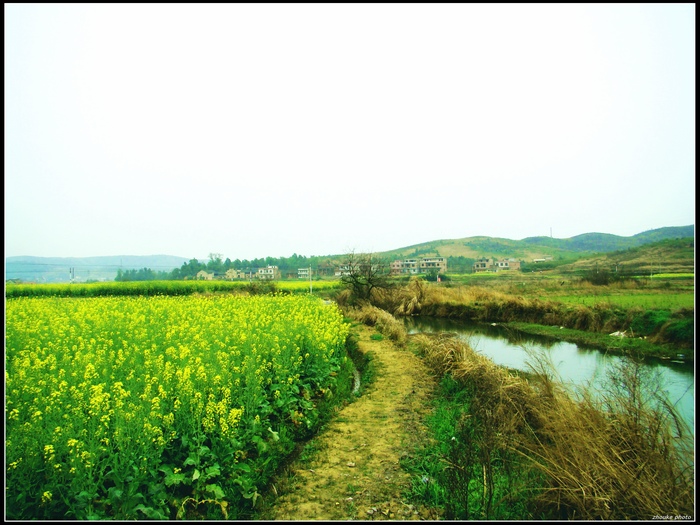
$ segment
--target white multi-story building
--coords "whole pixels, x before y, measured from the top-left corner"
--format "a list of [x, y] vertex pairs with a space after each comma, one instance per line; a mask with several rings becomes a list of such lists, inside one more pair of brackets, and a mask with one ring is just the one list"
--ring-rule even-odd
[[256, 278], [263, 280], [269, 280], [280, 279], [281, 273], [277, 266], [271, 266], [269, 265], [265, 268], [258, 268]]

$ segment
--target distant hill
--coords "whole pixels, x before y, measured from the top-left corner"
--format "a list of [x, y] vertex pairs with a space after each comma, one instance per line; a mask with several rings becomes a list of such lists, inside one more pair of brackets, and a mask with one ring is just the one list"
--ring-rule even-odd
[[[550, 257], [562, 263], [583, 257], [593, 261], [590, 256], [631, 249], [665, 240], [694, 238], [694, 225], [679, 227], [667, 227], [647, 231], [628, 237], [602, 233], [588, 233], [565, 239], [546, 237], [530, 237], [519, 240], [482, 236], [432, 241], [378, 253], [376, 254], [389, 260], [416, 257], [436, 256], [461, 258], [465, 261], [481, 257], [514, 258], [527, 262], [539, 258]], [[68, 282], [70, 278], [70, 268], [75, 268], [76, 281], [101, 280], [114, 280], [119, 270], [150, 268], [155, 271], [170, 271], [181, 266], [192, 258], [163, 255], [147, 256], [119, 256], [76, 258], [53, 258], [22, 256], [6, 258], [6, 280], [17, 279], [27, 282]], [[344, 253], [332, 256], [318, 257], [318, 262], [333, 265], [342, 264]], [[682, 267], [688, 268], [688, 249], [683, 256]]]
[[602, 233], [588, 233], [565, 239], [556, 239], [545, 237], [532, 237], [521, 240], [529, 245], [555, 248], [575, 252], [587, 252], [602, 253], [621, 250], [667, 239], [694, 237], [694, 225], [679, 227], [669, 227], [646, 231], [630, 237], [624, 237]]
[[604, 269], [612, 273], [639, 275], [651, 275], [661, 273], [694, 273], [694, 238], [685, 237], [676, 239], [666, 239], [607, 253], [588, 256], [572, 263], [558, 266], [557, 270], [563, 273], [580, 274], [587, 271]]
[[6, 280], [17, 279], [26, 282], [70, 282], [70, 269], [74, 267], [75, 281], [84, 282], [91, 280], [102, 281], [113, 281], [119, 270], [150, 268], [155, 271], [171, 271], [189, 260], [188, 258], [166, 255], [138, 256], [125, 256], [112, 256], [72, 258], [21, 256], [10, 257], [6, 258]]
[[475, 258], [484, 257], [509, 257], [526, 260], [550, 256], [563, 258], [576, 254], [585, 254], [604, 253], [623, 250], [662, 240], [694, 237], [694, 225], [678, 227], [667, 227], [646, 231], [630, 237], [626, 237], [602, 233], [588, 233], [565, 239], [546, 237], [530, 237], [520, 240], [480, 236], [448, 240], [437, 240], [388, 251], [379, 254], [388, 258], [396, 258], [434, 256]]

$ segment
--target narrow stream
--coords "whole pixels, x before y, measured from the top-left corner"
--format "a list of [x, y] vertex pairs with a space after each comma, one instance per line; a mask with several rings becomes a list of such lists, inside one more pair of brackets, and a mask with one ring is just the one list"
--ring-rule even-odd
[[[499, 325], [491, 325], [460, 320], [422, 317], [408, 317], [405, 321], [409, 333], [429, 333], [452, 332], [469, 343], [474, 350], [489, 358], [497, 364], [524, 371], [529, 370], [528, 363], [532, 353], [543, 353], [550, 361], [562, 381], [572, 387], [590, 387], [599, 391], [603, 389], [610, 371], [614, 366], [622, 361], [622, 357], [606, 354], [598, 349], [584, 348], [572, 343], [554, 341], [549, 338], [518, 332]], [[645, 363], [645, 369], [658, 378], [658, 383], [667, 393], [669, 398], [694, 434], [694, 366], [653, 359]]]

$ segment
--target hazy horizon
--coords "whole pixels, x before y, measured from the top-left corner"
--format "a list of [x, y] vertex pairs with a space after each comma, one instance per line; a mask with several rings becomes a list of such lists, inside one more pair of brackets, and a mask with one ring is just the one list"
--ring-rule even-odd
[[562, 239], [595, 232], [627, 237], [658, 228], [695, 223], [695, 4], [5, 4], [5, 256], [78, 257], [158, 254], [203, 259], [213, 252], [232, 259], [343, 254], [349, 251], [387, 251], [431, 241], [481, 236], [514, 239], [550, 235]]
[[[101, 258], [130, 257], [169, 257], [180, 258], [190, 260], [194, 258], [205, 261], [209, 259], [209, 256], [217, 252], [212, 252], [203, 257], [199, 257], [180, 254], [127, 254], [129, 253], [79, 257], [73, 256], [37, 256], [24, 254], [18, 255], [6, 255], [5, 259], [25, 257], [30, 257], [60, 259], [78, 259]], [[339, 256], [349, 252], [329, 253], [321, 253], [307, 254], [296, 252], [288, 254], [266, 254], [253, 257], [232, 257], [225, 254], [217, 254], [222, 256], [222, 261], [228, 258], [233, 261], [237, 259], [246, 260], [263, 259], [267, 257], [272, 257], [276, 258], [283, 257], [287, 258], [295, 255], [309, 257], [316, 257]], [[474, 235], [474, 236], [454, 238], [455, 239], [435, 239], [423, 241], [409, 245], [375, 250], [377, 253], [394, 251], [398, 249], [407, 248], [433, 242], [456, 240], [467, 238], [480, 237], [486, 237], [496, 239], [504, 239], [518, 241], [528, 238], [539, 237], [550, 237], [550, 235], [538, 235], [528, 236], [521, 239], [511, 239], [500, 237], [494, 237], [486, 235]], [[551, 236], [553, 238], [562, 240], [589, 234], [617, 235], [607, 232], [584, 232], [566, 238]], [[666, 228], [666, 226], [649, 230], [628, 236], [619, 236], [622, 237], [633, 237], [636, 235], [657, 229]], [[668, 227], [677, 227], [694, 226], [694, 224], [670, 226]]]

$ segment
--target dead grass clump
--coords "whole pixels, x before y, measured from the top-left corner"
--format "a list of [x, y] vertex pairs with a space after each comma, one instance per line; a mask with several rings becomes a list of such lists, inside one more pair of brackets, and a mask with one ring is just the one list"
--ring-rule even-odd
[[426, 283], [423, 295], [423, 303], [427, 305], [448, 304], [464, 304], [485, 302], [504, 298], [507, 296], [500, 292], [477, 286], [461, 286], [457, 287], [431, 286]]
[[[521, 443], [521, 451], [550, 479], [550, 485], [537, 497], [543, 508], [555, 508], [568, 519], [608, 519], [617, 520], [648, 519], [664, 509], [663, 514], [693, 515], [694, 504], [693, 461], [689, 437], [670, 405], [661, 400], [651, 386], [640, 381], [639, 370], [633, 363], [623, 368], [601, 400], [584, 393], [581, 400], [575, 401], [567, 396], [560, 396], [555, 412], [543, 407], [538, 407], [544, 426], [531, 434], [532, 438]], [[660, 404], [651, 403], [655, 396]]]
[[570, 307], [566, 313], [564, 314], [563, 325], [577, 330], [586, 330], [595, 331], [600, 326], [599, 317], [588, 306], [576, 304]]
[[372, 304], [376, 305], [396, 316], [403, 316], [412, 315], [420, 313], [423, 301], [425, 300], [428, 283], [424, 280], [413, 276], [407, 286], [401, 287], [381, 288], [375, 288], [372, 292]]
[[[424, 299], [421, 303], [423, 312], [438, 316], [458, 316], [465, 315], [476, 320], [488, 322], [504, 322], [519, 321], [549, 324], [554, 325], [562, 325], [567, 322], [561, 306], [553, 302], [527, 298], [517, 295], [511, 295], [500, 291], [476, 286], [468, 287], [446, 287], [428, 286], [423, 295]], [[573, 320], [581, 317], [581, 313], [575, 313], [568, 315]]]
[[342, 307], [348, 306], [350, 304], [352, 297], [352, 292], [348, 289], [342, 289], [335, 294], [333, 298], [338, 305]]
[[371, 326], [375, 326], [379, 332], [400, 345], [404, 345], [407, 340], [407, 333], [403, 323], [394, 318], [390, 313], [375, 306], [366, 304], [358, 308], [349, 310], [348, 315], [362, 323]]

